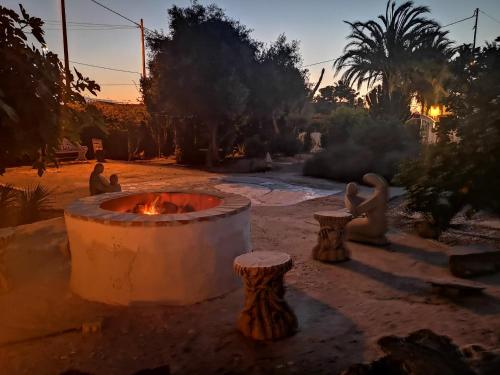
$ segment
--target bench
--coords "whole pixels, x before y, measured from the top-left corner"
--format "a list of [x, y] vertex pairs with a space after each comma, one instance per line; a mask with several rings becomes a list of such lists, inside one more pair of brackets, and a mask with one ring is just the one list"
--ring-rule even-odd
[[76, 142], [74, 144], [67, 139], [68, 138], [63, 138], [61, 143], [57, 149], [54, 149], [54, 154], [57, 164], [61, 161], [87, 161], [86, 154], [88, 150], [88, 146], [83, 146]]

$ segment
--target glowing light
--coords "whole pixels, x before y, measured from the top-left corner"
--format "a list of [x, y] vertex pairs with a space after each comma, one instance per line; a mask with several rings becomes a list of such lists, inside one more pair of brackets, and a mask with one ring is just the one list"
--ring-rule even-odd
[[151, 215], [155, 215], [160, 214], [160, 211], [158, 206], [158, 202], [160, 198], [158, 195], [151, 203], [149, 203], [144, 205], [144, 210], [143, 208], [142, 214]]
[[430, 117], [435, 118], [439, 117], [441, 115], [441, 111], [440, 107], [436, 105], [437, 106], [431, 106], [428, 113]]

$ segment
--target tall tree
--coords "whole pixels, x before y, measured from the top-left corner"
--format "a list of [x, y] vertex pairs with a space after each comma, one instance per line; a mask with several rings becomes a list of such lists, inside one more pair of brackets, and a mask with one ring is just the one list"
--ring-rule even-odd
[[[442, 55], [449, 56], [451, 43], [447, 38], [447, 33], [441, 29], [438, 23], [426, 16], [431, 11], [425, 6], [415, 6], [412, 1], [407, 1], [396, 7], [395, 0], [388, 0], [386, 7], [385, 14], [378, 16], [378, 20], [370, 20], [366, 22], [351, 22], [345, 21], [351, 28], [350, 41], [345, 47], [343, 55], [338, 58], [334, 64], [337, 74], [342, 71], [342, 79], [349, 85], [356, 83], [359, 90], [364, 83], [370, 88], [377, 84], [381, 84], [382, 93], [387, 96], [387, 100], [391, 100], [393, 93], [397, 93], [398, 99], [402, 96], [411, 97], [419, 87], [423, 86], [422, 79], [422, 71], [433, 72], [422, 62], [430, 58], [434, 59]], [[427, 82], [432, 82], [435, 74], [427, 74]]]
[[[46, 50], [43, 29], [43, 21], [39, 18], [30, 16], [20, 4], [20, 14], [10, 9], [0, 6], [0, 164], [11, 161], [26, 154], [33, 157], [40, 149], [43, 155], [55, 146], [61, 136], [72, 133], [71, 124], [68, 120], [76, 113], [71, 103], [85, 103], [81, 92], [87, 90], [94, 95], [100, 88], [95, 82], [85, 77], [75, 69], [76, 81], [70, 73], [71, 84], [66, 85], [63, 66], [56, 54]], [[32, 36], [35, 44], [30, 44], [28, 34]]]
[[[80, 92], [87, 90], [94, 95], [100, 88], [94, 81], [84, 77], [75, 69], [76, 81], [71, 74], [69, 90], [65, 81], [64, 69], [57, 55], [45, 49], [43, 22], [40, 18], [30, 16], [20, 4], [20, 14], [10, 9], [0, 6], [0, 160], [12, 160], [26, 154], [33, 156], [37, 150], [49, 150], [56, 145], [63, 132], [70, 133], [70, 129], [64, 129], [64, 119], [72, 114], [73, 110], [69, 103], [83, 103], [84, 99]], [[30, 38], [35, 44], [30, 43]]]
[[252, 76], [253, 78], [250, 83], [251, 94], [250, 101], [250, 109], [256, 117], [271, 118], [275, 135], [279, 135], [281, 131], [278, 124], [278, 120], [284, 119], [286, 123], [286, 117], [289, 113], [301, 109], [307, 100], [309, 92], [306, 82], [306, 77], [307, 71], [300, 67], [302, 61], [299, 50], [299, 45], [297, 41], [288, 41], [283, 33], [267, 48], [260, 49], [258, 60], [258, 65], [254, 67]]
[[354, 107], [358, 93], [349, 86], [348, 84], [341, 80], [339, 80], [334, 84], [332, 95], [335, 102], [341, 104], [346, 104]]
[[244, 114], [249, 94], [248, 83], [249, 75], [259, 45], [251, 39], [249, 30], [237, 22], [227, 17], [220, 8], [213, 6], [206, 7], [195, 3], [186, 9], [174, 6], [167, 10], [170, 18], [168, 35], [156, 34], [149, 36], [148, 41], [152, 54], [150, 65], [150, 77], [143, 85], [145, 100], [148, 110], [165, 113], [172, 116], [187, 117], [193, 116], [205, 126], [208, 144], [206, 162], [209, 167], [218, 160], [219, 140], [219, 132], [225, 123], [235, 121]]

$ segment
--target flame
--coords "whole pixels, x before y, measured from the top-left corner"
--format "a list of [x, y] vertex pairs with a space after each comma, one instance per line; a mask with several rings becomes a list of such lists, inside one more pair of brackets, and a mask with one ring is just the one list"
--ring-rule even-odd
[[429, 116], [435, 118], [440, 116], [441, 115], [441, 111], [440, 107], [436, 105], [437, 106], [431, 106], [429, 110]]
[[155, 215], [160, 214], [160, 211], [158, 205], [158, 201], [159, 203], [160, 196], [158, 196], [150, 203], [145, 204], [144, 207], [144, 208], [142, 213], [148, 215]]

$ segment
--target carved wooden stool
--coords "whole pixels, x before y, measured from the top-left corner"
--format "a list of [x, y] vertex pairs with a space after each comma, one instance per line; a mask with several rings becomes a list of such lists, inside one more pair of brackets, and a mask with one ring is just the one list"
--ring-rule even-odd
[[243, 310], [240, 312], [237, 323], [238, 329], [246, 336], [258, 340], [274, 340], [286, 337], [295, 333], [298, 325], [296, 316], [284, 298], [285, 290], [283, 284], [283, 275], [292, 268], [293, 264], [291, 257], [286, 253], [266, 251], [257, 251], [238, 256], [234, 261], [234, 271], [243, 278], [245, 289], [245, 301]]
[[345, 237], [346, 235], [345, 228], [348, 222], [352, 219], [352, 215], [350, 213], [343, 211], [322, 211], [314, 213], [314, 218], [320, 223], [320, 229], [318, 235], [318, 243], [313, 249], [312, 254], [313, 258], [320, 261], [329, 262], [336, 262], [345, 261], [350, 259], [350, 252], [345, 246]]

